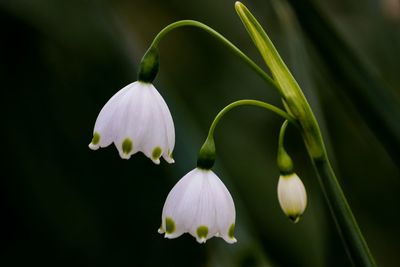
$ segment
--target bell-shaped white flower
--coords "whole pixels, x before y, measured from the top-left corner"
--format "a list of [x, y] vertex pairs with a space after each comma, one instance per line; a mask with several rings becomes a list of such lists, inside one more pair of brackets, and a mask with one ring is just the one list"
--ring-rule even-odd
[[172, 153], [175, 142], [175, 133], [173, 121], [167, 105], [162, 97], [152, 84], [139, 81], [137, 81], [128, 85], [116, 93], [105, 105], [100, 112], [97, 118], [94, 129], [93, 138], [89, 146], [93, 150], [110, 145], [114, 142], [122, 159], [129, 159], [132, 154], [141, 151], [155, 163], [159, 164], [161, 155], [168, 163], [173, 163]]
[[285, 214], [294, 222], [298, 222], [305, 209], [307, 205], [307, 197], [305, 188], [300, 178], [294, 173], [286, 175], [281, 175], [279, 179], [278, 186], [278, 199], [281, 207]]
[[223, 238], [227, 243], [235, 243], [234, 231], [235, 223], [235, 208], [233, 200], [229, 192], [221, 180], [210, 170], [196, 168], [181, 178], [171, 191], [167, 198], [163, 208], [161, 226], [158, 231], [165, 234], [165, 238], [175, 238], [187, 232], [194, 236], [199, 243], [204, 243], [209, 239], [215, 236]]

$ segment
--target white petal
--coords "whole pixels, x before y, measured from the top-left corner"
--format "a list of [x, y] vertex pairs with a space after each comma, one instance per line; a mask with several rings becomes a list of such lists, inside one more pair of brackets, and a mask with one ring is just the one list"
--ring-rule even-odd
[[152, 91], [156, 89], [150, 84], [144, 84], [142, 87], [142, 95], [141, 100], [144, 106], [146, 107], [141, 114], [141, 115], [137, 120], [137, 125], [134, 126], [139, 128], [138, 130], [137, 141], [138, 149], [142, 151], [146, 156], [153, 160], [154, 163], [159, 164], [159, 159], [162, 154], [164, 149], [163, 143], [165, 143], [165, 133], [162, 127], [163, 123], [161, 113], [158, 107], [154, 96]]
[[[229, 243], [233, 243], [237, 241], [233, 236], [233, 231], [235, 223], [235, 218], [236, 216], [234, 203], [230, 193], [226, 187], [220, 179], [212, 172], [210, 173], [215, 177], [212, 180], [212, 187], [214, 198], [216, 205], [216, 225], [219, 236]], [[233, 227], [233, 229], [230, 228]]]
[[195, 209], [195, 214], [193, 218], [190, 226], [188, 230], [190, 234], [196, 238], [199, 243], [204, 243], [208, 239], [215, 235], [218, 230], [215, 222], [216, 216], [216, 212], [215, 205], [216, 205], [211, 187], [211, 183], [214, 178], [211, 171], [196, 169], [199, 173], [200, 181], [200, 187], [196, 189], [199, 190], [199, 196], [195, 203], [193, 203], [193, 209]]
[[100, 136], [99, 144], [92, 144], [91, 148], [96, 149], [99, 147], [105, 147], [111, 144], [115, 137], [115, 130], [117, 130], [113, 123], [115, 122], [114, 118], [117, 113], [116, 111], [120, 105], [121, 99], [123, 99], [126, 94], [129, 90], [132, 85], [131, 83], [120, 90], [110, 98], [108, 102], [104, 106], [101, 110], [96, 120], [94, 129], [94, 133], [98, 133]]
[[166, 103], [163, 98], [155, 88], [153, 87], [154, 90], [152, 92], [154, 96], [157, 100], [157, 104], [160, 110], [162, 118], [163, 118], [163, 125], [165, 132], [166, 141], [165, 146], [164, 158], [168, 161], [168, 159], [174, 148], [175, 142], [175, 132], [173, 120], [169, 109]]
[[[140, 120], [143, 115], [142, 115], [145, 111], [147, 109], [143, 98], [145, 94], [145, 88], [143, 88], [139, 82], [135, 82], [130, 89], [121, 103], [118, 111], [119, 115], [115, 117], [115, 124], [117, 125], [118, 129], [117, 133], [115, 137], [115, 144], [122, 158], [130, 158], [131, 155], [135, 153], [140, 149], [139, 144], [140, 146], [140, 132], [141, 128], [146, 127], [146, 125], [142, 125]], [[127, 150], [123, 151], [123, 142], [128, 138], [132, 143], [132, 147], [129, 151]]]
[[[194, 169], [183, 177], [176, 185], [171, 191], [169, 196], [167, 197], [166, 205], [165, 214], [170, 214], [171, 217], [175, 217], [180, 223], [183, 227], [185, 231], [188, 231], [192, 224], [193, 218], [195, 218], [196, 211], [195, 207], [199, 201], [201, 193], [200, 189], [202, 181], [202, 176], [199, 174], [197, 169]], [[170, 205], [167, 205], [168, 201]]]
[[194, 217], [194, 213], [192, 207], [192, 203], [195, 202], [198, 197], [198, 191], [196, 194], [196, 188], [200, 179], [197, 180], [196, 169], [190, 172], [183, 177], [178, 182], [173, 188], [168, 195], [163, 209], [162, 216], [162, 228], [166, 229], [165, 223], [167, 218], [171, 218], [174, 220], [176, 228], [175, 230], [176, 232], [168, 234], [168, 237], [173, 238], [178, 236], [187, 231], [188, 225], [190, 222], [190, 218]]

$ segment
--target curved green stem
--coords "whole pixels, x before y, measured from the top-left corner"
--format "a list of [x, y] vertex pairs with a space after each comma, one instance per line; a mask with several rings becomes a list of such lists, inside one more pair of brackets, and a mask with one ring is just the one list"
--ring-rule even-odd
[[294, 118], [284, 111], [275, 106], [265, 102], [254, 100], [245, 99], [233, 102], [228, 105], [221, 110], [214, 119], [211, 125], [206, 139], [199, 152], [197, 163], [197, 168], [207, 169], [211, 169], [214, 164], [216, 155], [215, 145], [214, 138], [214, 131], [217, 125], [221, 119], [227, 112], [236, 107], [247, 105], [250, 106], [256, 106], [264, 108], [277, 114], [286, 119], [286, 122], [290, 121], [297, 126], [299, 126]]
[[273, 112], [282, 117], [288, 121], [298, 126], [297, 122], [293, 117], [283, 110], [275, 106], [268, 103], [256, 100], [246, 99], [242, 100], [239, 100], [231, 103], [222, 109], [217, 115], [211, 125], [209, 130], [208, 137], [212, 137], [214, 133], [215, 128], [221, 119], [226, 113], [232, 109], [237, 107], [246, 105], [249, 106], [257, 106], [268, 110]]
[[277, 164], [281, 174], [285, 175], [292, 174], [293, 172], [293, 162], [291, 158], [284, 148], [284, 138], [286, 130], [288, 124], [288, 120], [285, 120], [281, 127], [279, 135], [278, 147], [277, 160]]
[[252, 60], [237, 47], [222, 35], [210, 27], [200, 22], [192, 20], [182, 20], [173, 23], [167, 26], [159, 32], [153, 41], [150, 47], [157, 48], [161, 40], [166, 34], [175, 29], [181, 27], [188, 26], [200, 28], [210, 34], [218, 40], [220, 41], [226, 46], [240, 58], [261, 77], [270, 86], [276, 90], [281, 94], [281, 89], [273, 79], [262, 69]]
[[284, 149], [284, 138], [286, 130], [288, 123], [288, 122], [289, 121], [285, 120], [281, 127], [279, 135], [279, 139], [278, 144], [279, 149]]

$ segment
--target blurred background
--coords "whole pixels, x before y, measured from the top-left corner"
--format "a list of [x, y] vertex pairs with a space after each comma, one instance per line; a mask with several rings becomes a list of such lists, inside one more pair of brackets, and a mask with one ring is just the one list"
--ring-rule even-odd
[[[239, 59], [213, 38], [195, 28], [183, 28], [168, 35], [160, 44], [160, 71], [154, 83], [169, 105], [176, 127], [175, 164], [157, 166], [140, 153], [127, 161], [120, 159], [114, 145], [95, 152], [88, 149], [96, 117], [104, 104], [115, 92], [136, 79], [137, 65], [154, 37], [165, 25], [181, 19], [194, 19], [204, 22], [226, 36], [264, 68], [265, 66], [235, 12], [233, 0], [180, 1], [176, 0], [1, 0], [0, 5], [1, 38], [0, 42], [1, 126], [2, 166], [0, 188], [0, 266], [40, 265], [45, 266], [241, 266], [351, 266], [332, 219], [301, 139], [295, 129], [289, 127], [286, 145], [295, 160], [296, 171], [302, 178], [309, 196], [309, 205], [300, 223], [294, 225], [281, 213], [275, 192], [279, 174], [275, 162], [277, 142], [281, 118], [252, 106], [234, 110], [222, 120], [216, 132], [218, 156], [215, 171], [230, 189], [237, 207], [236, 236], [238, 244], [230, 245], [216, 237], [201, 246], [188, 234], [174, 240], [167, 240], [157, 233], [165, 197], [178, 179], [195, 167], [197, 153], [217, 112], [230, 102], [245, 98], [259, 99], [281, 106], [277, 93], [270, 88]], [[400, 227], [400, 156], [400, 0], [250, 0], [244, 2], [265, 28], [305, 92], [319, 120], [336, 173], [372, 252], [380, 266], [398, 266]]]

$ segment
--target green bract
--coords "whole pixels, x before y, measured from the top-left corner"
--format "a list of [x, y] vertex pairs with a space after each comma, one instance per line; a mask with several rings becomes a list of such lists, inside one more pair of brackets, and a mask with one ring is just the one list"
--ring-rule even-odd
[[303, 133], [309, 152], [313, 158], [319, 158], [323, 156], [324, 152], [324, 147], [320, 132], [319, 127], [308, 103], [296, 80], [294, 78], [280, 56], [270, 39], [256, 19], [242, 3], [236, 2], [235, 7], [238, 14], [252, 39], [262, 56], [265, 62], [270, 69], [275, 81], [279, 84], [282, 99], [287, 110], [294, 118], [298, 120], [303, 130]]

